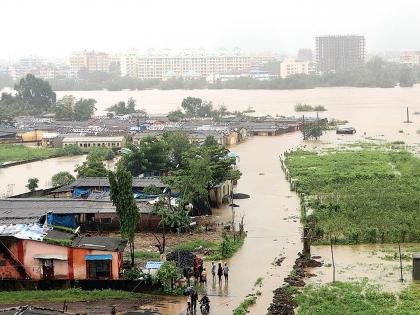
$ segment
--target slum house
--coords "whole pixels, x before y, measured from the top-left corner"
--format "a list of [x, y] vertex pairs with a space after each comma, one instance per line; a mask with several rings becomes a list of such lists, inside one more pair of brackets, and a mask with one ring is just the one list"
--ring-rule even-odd
[[[33, 223], [47, 223], [52, 225], [73, 228], [80, 226], [83, 231], [120, 231], [120, 225], [116, 210], [111, 201], [107, 200], [58, 199], [56, 198], [20, 198], [14, 199], [11, 198], [7, 199], [0, 199], [0, 224]], [[140, 213], [139, 230], [149, 230], [158, 228], [160, 220], [158, 216], [153, 214], [153, 206], [147, 202], [143, 201], [137, 201], [137, 206]]]
[[0, 128], [0, 143], [13, 143], [22, 142], [22, 138], [21, 137], [17, 135], [18, 131], [18, 129], [14, 128]]
[[[58, 188], [49, 194], [55, 198], [76, 198], [90, 200], [109, 200], [109, 194], [110, 186], [108, 178], [104, 177], [91, 177], [87, 178], [80, 178], [71, 184], [69, 185]], [[150, 200], [155, 198], [158, 196], [150, 196], [143, 193], [144, 188], [153, 185], [162, 190], [162, 191], [168, 186], [158, 177], [144, 177], [140, 178], [133, 178], [133, 189], [134, 197], [138, 200]], [[226, 197], [229, 196], [232, 189], [230, 181], [228, 181], [213, 188], [210, 192], [210, 199], [214, 207], [218, 207], [226, 201]], [[178, 197], [179, 193], [173, 192], [173, 197]]]
[[[109, 194], [110, 188], [109, 179], [106, 177], [88, 177], [76, 179], [72, 184], [60, 187], [50, 193], [55, 198], [72, 198], [95, 199], [109, 199]], [[133, 178], [132, 182], [133, 192], [135, 194], [136, 199], [146, 199], [155, 198], [156, 196], [149, 197], [142, 194], [144, 188], [152, 185], [162, 190], [162, 191], [168, 186], [157, 177], [143, 177], [141, 178]]]
[[99, 280], [118, 279], [122, 273], [123, 261], [123, 252], [127, 242], [118, 238], [95, 236], [82, 236], [45, 225], [36, 224], [12, 224], [0, 225], [0, 278], [5, 279], [22, 279], [42, 280], [57, 279], [74, 280], [95, 279]]

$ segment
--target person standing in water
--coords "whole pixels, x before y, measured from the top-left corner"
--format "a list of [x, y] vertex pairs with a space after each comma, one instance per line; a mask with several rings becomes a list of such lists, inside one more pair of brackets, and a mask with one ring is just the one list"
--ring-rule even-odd
[[215, 280], [216, 272], [217, 267], [216, 266], [214, 262], [212, 262], [211, 271], [213, 279], [213, 281]]
[[223, 271], [222, 265], [220, 262], [218, 265], [218, 271], [217, 273], [219, 281], [219, 285], [222, 281], [222, 279]]
[[228, 263], [225, 263], [223, 269], [224, 279], [225, 277], [225, 282], [229, 282], [228, 281], [229, 268], [227, 264]]

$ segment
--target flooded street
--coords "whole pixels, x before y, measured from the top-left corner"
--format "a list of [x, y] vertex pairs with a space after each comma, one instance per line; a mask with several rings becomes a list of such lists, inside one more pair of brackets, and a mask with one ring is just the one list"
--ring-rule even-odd
[[[299, 132], [273, 137], [253, 137], [231, 149], [239, 154], [242, 176], [235, 191], [251, 195], [250, 199], [234, 200], [240, 206], [235, 209], [237, 221], [244, 215], [245, 229], [249, 232], [243, 246], [227, 263], [230, 267], [229, 284], [223, 282], [221, 286], [211, 280], [210, 263], [205, 264], [209, 275], [206, 290], [211, 300], [211, 314], [219, 315], [230, 314], [248, 294], [253, 293], [254, 284], [258, 277], [264, 278], [261, 293], [256, 305], [250, 308], [250, 314], [266, 314], [266, 310], [272, 299], [272, 291], [283, 284], [283, 279], [291, 270], [298, 252], [302, 250], [299, 217], [299, 199], [289, 188], [280, 167], [279, 156], [286, 150], [302, 145], [310, 147], [335, 146], [368, 138], [390, 141], [399, 140], [419, 148], [420, 135], [415, 132], [420, 126], [420, 115], [410, 115], [411, 124], [405, 124], [405, 107], [410, 106], [410, 113], [420, 110], [420, 85], [405, 89], [333, 88], [320, 88], [309, 90], [279, 91], [235, 90], [191, 90], [159, 91], [155, 90], [110, 92], [105, 91], [59, 92], [58, 97], [68, 94], [97, 99], [100, 112], [120, 100], [125, 100], [131, 96], [137, 99], [139, 108], [146, 108], [149, 113], [162, 113], [177, 108], [185, 96], [196, 96], [213, 101], [214, 105], [224, 104], [231, 110], [242, 110], [251, 105], [258, 114], [287, 115], [296, 114], [292, 109], [297, 102], [304, 102], [314, 105], [323, 105], [329, 110], [321, 115], [329, 118], [346, 119], [358, 132], [354, 135], [336, 135], [334, 131], [327, 132], [320, 141], [304, 142]], [[399, 289], [397, 262], [383, 260], [378, 252], [379, 246], [336, 246], [337, 280], [356, 280], [367, 277], [387, 290]], [[0, 193], [4, 194], [13, 183], [13, 194], [27, 191], [25, 187], [28, 177], [39, 177], [40, 188], [48, 187], [51, 176], [60, 171], [73, 171], [76, 164], [83, 162], [84, 156], [54, 159], [0, 169]], [[312, 248], [312, 255], [321, 255], [327, 266], [312, 270], [318, 276], [310, 279], [311, 283], [325, 283], [331, 281], [330, 253], [329, 247], [317, 246]], [[170, 302], [152, 306], [161, 313], [178, 315], [185, 310], [185, 298], [175, 298]], [[231, 214], [230, 208], [224, 207], [215, 213], [228, 218]], [[405, 262], [404, 274], [407, 280], [411, 280], [409, 263]], [[281, 266], [274, 266], [273, 261], [280, 256], [286, 257]]]

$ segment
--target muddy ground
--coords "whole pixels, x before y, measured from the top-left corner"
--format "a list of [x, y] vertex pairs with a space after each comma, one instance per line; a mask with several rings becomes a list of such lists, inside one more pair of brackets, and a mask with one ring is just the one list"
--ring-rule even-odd
[[[67, 302], [67, 308], [68, 312], [72, 313], [83, 314], [111, 314], [112, 307], [116, 307], [117, 314], [122, 314], [126, 312], [135, 311], [145, 305], [149, 304], [153, 302], [158, 304], [158, 297], [146, 297], [139, 300], [105, 300], [93, 301]], [[63, 310], [63, 302], [35, 302], [29, 303], [27, 302], [23, 304], [39, 307], [48, 308], [56, 310]], [[14, 303], [10, 304], [0, 304], [0, 309], [5, 308], [22, 305], [22, 303]]]

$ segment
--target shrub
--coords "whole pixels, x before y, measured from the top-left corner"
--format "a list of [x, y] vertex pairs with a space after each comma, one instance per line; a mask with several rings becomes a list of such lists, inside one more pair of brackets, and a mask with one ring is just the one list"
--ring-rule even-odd
[[178, 280], [181, 276], [176, 266], [175, 262], [170, 261], [166, 261], [157, 272], [155, 277], [155, 281], [161, 284], [164, 288], [165, 289], [172, 289], [173, 287], [174, 281]]

